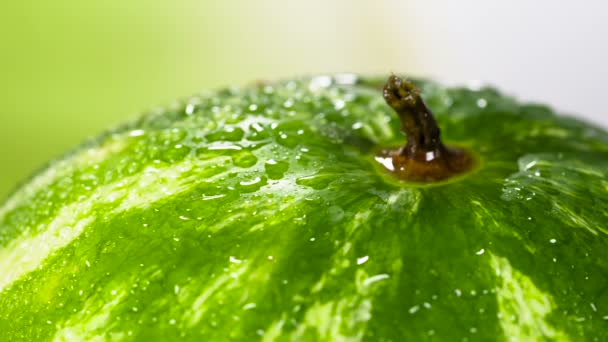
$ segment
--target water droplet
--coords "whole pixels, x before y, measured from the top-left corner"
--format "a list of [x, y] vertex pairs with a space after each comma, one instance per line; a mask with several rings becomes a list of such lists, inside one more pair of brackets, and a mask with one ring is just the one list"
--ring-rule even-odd
[[421, 308], [417, 305], [416, 305], [412, 307], [407, 311], [411, 314], [414, 314]]
[[307, 202], [313, 204], [318, 205], [323, 203], [323, 199], [321, 196], [315, 195], [311, 195], [305, 198], [306, 203]]
[[361, 265], [365, 263], [369, 260], [369, 256], [365, 255], [367, 256], [365, 256], [358, 258], [357, 259], [357, 265]]
[[460, 289], [455, 289], [454, 291], [456, 295], [456, 296], [460, 297], [462, 293]]
[[242, 152], [232, 156], [232, 160], [234, 165], [238, 167], [244, 168], [248, 168], [254, 166], [257, 162], [258, 160], [256, 156], [251, 153], [245, 151], [243, 152]]
[[185, 108], [185, 114], [188, 115], [192, 115], [194, 113], [195, 109], [195, 104], [191, 103], [189, 103]]
[[256, 303], [248, 303], [244, 305], [242, 309], [245, 310], [250, 310], [256, 308]]
[[332, 83], [332, 78], [328, 76], [318, 76], [311, 79], [309, 87], [311, 91], [316, 91], [329, 87]]
[[137, 137], [145, 135], [145, 131], [143, 130], [134, 130], [129, 133], [129, 136], [133, 137]]
[[234, 257], [235, 256], [230, 256], [229, 259], [230, 262], [235, 264], [239, 264], [242, 263], [242, 260], [240, 260]]
[[260, 132], [264, 131], [264, 127], [259, 124], [258, 122], [255, 122], [250, 125], [250, 129], [256, 132]]
[[220, 143], [218, 144], [213, 144], [208, 147], [207, 150], [203, 149], [200, 149], [198, 155], [199, 157], [205, 155], [203, 154], [210, 153], [207, 151], [225, 151], [230, 153], [230, 151], [239, 151], [243, 148], [237, 145], [226, 143]]
[[554, 244], [558, 241], [557, 240], [553, 238], [548, 241], [552, 244]]
[[[300, 217], [295, 217], [293, 220], [295, 225], [302, 226], [306, 225], [307, 221], [307, 215], [305, 214]], [[270, 200], [269, 203], [272, 203]]]
[[326, 173], [322, 170], [320, 172], [314, 175], [302, 177], [296, 179], [296, 184], [310, 187], [317, 190], [325, 189], [332, 182], [336, 179], [335, 175]]
[[341, 99], [337, 99], [339, 100], [335, 100], [333, 104], [334, 104], [334, 108], [337, 110], [340, 110], [344, 108], [345, 106], [345, 101]]
[[249, 125], [249, 133], [246, 140], [257, 141], [263, 140], [269, 137], [269, 133], [265, 128], [264, 126], [257, 122], [254, 122]]
[[222, 131], [214, 132], [209, 134], [204, 137], [210, 142], [221, 141], [241, 141], [244, 135], [244, 131], [240, 128], [236, 127], [227, 127]]
[[327, 210], [327, 214], [331, 222], [338, 222], [342, 220], [345, 214], [343, 209], [338, 206], [330, 206]]
[[269, 159], [265, 164], [265, 169], [266, 173], [270, 179], [275, 180], [276, 180], [280, 179], [284, 177], [285, 172], [287, 172], [289, 168], [289, 163], [288, 163], [284, 161], [276, 161], [272, 159]]
[[177, 144], [170, 148], [165, 150], [161, 156], [161, 160], [166, 162], [173, 163], [183, 160], [190, 152], [192, 148], [185, 146], [181, 144]]
[[483, 98], [479, 98], [477, 101], [477, 106], [480, 108], [485, 108], [487, 105], [487, 101]]
[[239, 182], [239, 187], [240, 191], [245, 192], [251, 192], [255, 191], [259, 189], [263, 186], [267, 184], [267, 180], [266, 177], [260, 177], [258, 176], [253, 179], [249, 180], [244, 180]]
[[484, 254], [485, 250], [486, 249], [481, 248], [483, 249], [481, 249], [475, 253], [477, 254], [475, 255], [480, 255]]
[[278, 139], [276, 139], [276, 141], [279, 145], [284, 146], [289, 148], [293, 148], [297, 146], [300, 143], [301, 139], [299, 138], [291, 132], [284, 131], [280, 131], [278, 134]]
[[294, 104], [294, 103], [293, 99], [288, 99], [284, 102], [283, 106], [286, 108], [291, 108]]
[[207, 195], [203, 194], [202, 199], [203, 200], [205, 201], [210, 200], [218, 199], [226, 196], [225, 194], [209, 195]]
[[389, 278], [389, 275], [387, 274], [379, 274], [370, 277], [364, 280], [363, 284], [364, 286], [368, 286], [371, 284], [384, 280]]

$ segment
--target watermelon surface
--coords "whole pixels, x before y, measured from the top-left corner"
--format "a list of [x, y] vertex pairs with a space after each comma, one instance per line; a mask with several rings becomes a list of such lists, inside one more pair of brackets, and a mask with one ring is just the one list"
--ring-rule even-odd
[[442, 129], [444, 141], [473, 151], [478, 162], [475, 170], [461, 177], [431, 186], [398, 182], [373, 157], [380, 148], [404, 144], [397, 115], [383, 101], [380, 88], [385, 80], [338, 74], [202, 93], [101, 136], [47, 166], [19, 188], [0, 207], [0, 341], [154, 341], [158, 340], [211, 341], [333, 341], [510, 340], [607, 341], [608, 337], [608, 133], [585, 123], [556, 115], [545, 106], [520, 103], [490, 88], [447, 87], [428, 81], [416, 81]]

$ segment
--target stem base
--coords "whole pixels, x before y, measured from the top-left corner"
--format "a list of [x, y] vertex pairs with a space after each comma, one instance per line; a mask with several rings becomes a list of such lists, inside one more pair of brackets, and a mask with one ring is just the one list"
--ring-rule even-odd
[[[404, 181], [430, 183], [442, 181], [465, 173], [473, 168], [474, 160], [468, 152], [462, 149], [451, 147], [444, 147], [442, 153], [435, 158], [413, 158], [402, 152], [403, 148], [384, 149], [377, 153], [375, 160], [382, 164], [387, 171], [397, 178]], [[426, 157], [431, 157], [430, 152]]]

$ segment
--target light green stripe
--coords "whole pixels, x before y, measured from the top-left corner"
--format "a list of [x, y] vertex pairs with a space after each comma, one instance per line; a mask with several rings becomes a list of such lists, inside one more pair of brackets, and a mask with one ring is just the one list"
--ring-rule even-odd
[[[58, 250], [66, 246], [80, 236], [83, 231], [96, 219], [94, 207], [98, 205], [113, 205], [115, 209], [108, 211], [108, 215], [114, 215], [134, 208], [145, 207], [163, 198], [189, 190], [193, 182], [202, 181], [195, 175], [185, 175], [195, 166], [202, 166], [215, 162], [207, 160], [203, 163], [191, 160], [186, 160], [169, 168], [157, 169], [149, 167], [141, 173], [107, 185], [97, 188], [89, 197], [62, 208], [48, 224], [38, 227], [39, 234], [30, 237], [27, 231], [20, 237], [12, 240], [8, 245], [0, 250], [0, 292], [26, 274], [41, 266], [44, 260]], [[222, 176], [218, 174], [213, 177]]]
[[[122, 340], [128, 334], [115, 334], [111, 336], [107, 335], [107, 331], [111, 322], [112, 309], [121, 303], [127, 296], [128, 288], [126, 287], [115, 291], [115, 297], [100, 308], [95, 307], [98, 302], [94, 297], [85, 302], [82, 310], [72, 316], [68, 322], [64, 324], [57, 324], [58, 328], [52, 341], [59, 342], [82, 341], [104, 341], [111, 337], [111, 340], [116, 341]], [[91, 314], [93, 309], [94, 314]]]
[[531, 341], [544, 340], [548, 338], [556, 338], [562, 341], [569, 340], [565, 334], [551, 325], [545, 318], [553, 309], [553, 298], [548, 294], [543, 292], [535, 286], [531, 279], [513, 268], [507, 259], [490, 254], [491, 264], [502, 283], [497, 289], [497, 297], [499, 308], [499, 320], [506, 336], [513, 341]]
[[43, 190], [49, 186], [54, 182], [67, 176], [73, 171], [87, 166], [96, 164], [108, 159], [109, 156], [121, 152], [127, 145], [127, 141], [123, 138], [117, 138], [107, 142], [103, 145], [95, 148], [91, 148], [70, 156], [66, 159], [57, 162], [51, 167], [36, 176], [32, 179], [9, 198], [0, 209], [0, 222], [5, 215], [13, 210], [20, 204], [24, 203], [28, 197], [41, 190]]
[[[231, 264], [229, 271], [217, 277], [213, 282], [203, 289], [201, 293], [195, 298], [191, 307], [186, 313], [183, 318], [184, 322], [187, 327], [192, 327], [199, 323], [207, 311], [210, 307], [207, 302], [218, 291], [228, 291], [237, 288], [246, 286], [247, 285], [241, 282], [241, 278], [248, 270], [249, 262], [243, 262], [239, 264]], [[193, 293], [192, 289], [188, 292]]]

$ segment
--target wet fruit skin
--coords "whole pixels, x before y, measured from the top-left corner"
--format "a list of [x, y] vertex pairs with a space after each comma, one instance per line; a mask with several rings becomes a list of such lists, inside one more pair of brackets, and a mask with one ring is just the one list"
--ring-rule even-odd
[[473, 151], [480, 164], [466, 176], [427, 186], [395, 180], [373, 158], [380, 149], [404, 144], [398, 119], [381, 97], [381, 88], [386, 78], [358, 78], [350, 74], [294, 80], [205, 93], [108, 133], [47, 166], [0, 205], [0, 341], [37, 340], [187, 340], [198, 341], [251, 340], [367, 340], [371, 341], [470, 340], [550, 340], [596, 341], [608, 340], [608, 133], [572, 118], [557, 116], [546, 106], [520, 103], [490, 88], [445, 87], [430, 81], [416, 80], [429, 107], [434, 111], [445, 142]]

